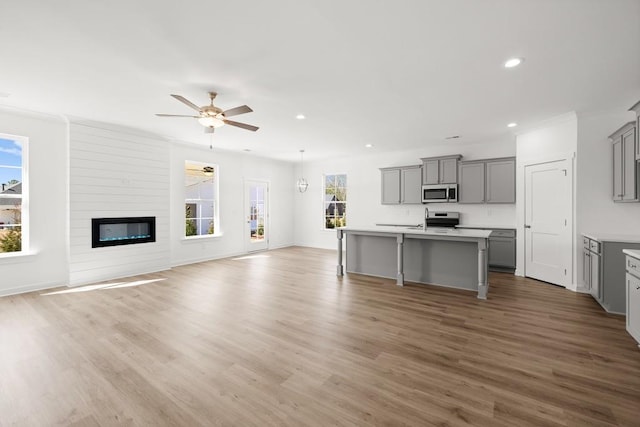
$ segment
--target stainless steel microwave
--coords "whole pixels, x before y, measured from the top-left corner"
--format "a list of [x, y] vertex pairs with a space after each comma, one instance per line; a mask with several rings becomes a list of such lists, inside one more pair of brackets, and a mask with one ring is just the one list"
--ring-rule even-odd
[[458, 184], [441, 184], [439, 185], [422, 185], [422, 203], [445, 202], [458, 202]]

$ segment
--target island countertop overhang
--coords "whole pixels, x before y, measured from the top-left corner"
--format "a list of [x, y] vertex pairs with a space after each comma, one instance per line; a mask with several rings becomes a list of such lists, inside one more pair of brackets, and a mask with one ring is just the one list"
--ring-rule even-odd
[[371, 233], [402, 234], [408, 237], [417, 237], [443, 239], [451, 238], [488, 239], [492, 231], [488, 230], [462, 229], [455, 229], [427, 228], [427, 231], [421, 229], [387, 226], [347, 226], [336, 229], [345, 232], [366, 232]]

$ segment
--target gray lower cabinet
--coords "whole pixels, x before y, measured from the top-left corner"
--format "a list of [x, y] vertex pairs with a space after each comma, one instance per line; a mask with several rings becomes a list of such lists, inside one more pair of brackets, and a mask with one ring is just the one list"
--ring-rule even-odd
[[638, 148], [636, 121], [628, 123], [616, 131], [609, 137], [612, 142], [613, 158], [613, 200], [617, 202], [635, 202], [639, 201], [638, 194], [640, 187], [640, 175], [638, 172], [637, 154]]
[[460, 162], [459, 167], [459, 203], [515, 203], [515, 158], [502, 158], [500, 159], [490, 159]]
[[516, 230], [510, 229], [501, 229], [499, 230], [493, 230], [489, 238], [489, 252], [488, 250], [489, 265], [491, 268], [506, 269], [510, 269], [515, 270], [516, 264]]
[[381, 169], [381, 204], [421, 204], [422, 169], [420, 165], [402, 167], [384, 168]]
[[488, 230], [492, 231], [489, 237], [488, 260], [489, 269], [496, 271], [514, 271], [516, 267], [516, 229], [501, 229], [481, 227], [460, 227], [468, 229]]
[[634, 251], [632, 256], [627, 252], [626, 259], [626, 328], [629, 333], [636, 341], [640, 343], [640, 252]]
[[583, 286], [597, 301], [602, 301], [602, 288], [600, 285], [601, 280], [600, 279], [600, 244], [597, 242], [592, 240], [587, 237], [583, 237]]
[[634, 242], [624, 242], [599, 238], [595, 236], [583, 235], [583, 266], [582, 273], [583, 285], [607, 312], [621, 314], [626, 314], [626, 297], [625, 256], [622, 251], [626, 249], [640, 250], [640, 241]]

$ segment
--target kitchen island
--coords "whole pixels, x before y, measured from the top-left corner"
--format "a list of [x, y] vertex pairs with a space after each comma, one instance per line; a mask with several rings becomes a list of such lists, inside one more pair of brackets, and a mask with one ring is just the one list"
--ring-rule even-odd
[[490, 230], [445, 229], [430, 228], [425, 231], [416, 227], [396, 227], [374, 226], [356, 227], [350, 226], [337, 229], [338, 247], [338, 258], [337, 275], [344, 275], [342, 242], [346, 235], [346, 273], [355, 273], [388, 278], [395, 278], [398, 285], [402, 286], [406, 281], [477, 291], [478, 298], [486, 299], [488, 288], [487, 275], [488, 265], [487, 252]]

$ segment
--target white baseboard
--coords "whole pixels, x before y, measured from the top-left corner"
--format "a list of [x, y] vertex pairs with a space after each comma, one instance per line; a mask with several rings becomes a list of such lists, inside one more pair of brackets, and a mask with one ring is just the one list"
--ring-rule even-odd
[[[249, 252], [244, 251], [240, 252], [232, 252], [211, 256], [202, 257], [191, 259], [172, 262], [171, 266], [176, 267], [184, 265], [188, 265], [197, 263], [210, 261], [246, 255]], [[291, 244], [284, 244], [270, 247], [266, 250], [273, 250], [280, 249], [288, 247], [295, 246], [292, 242]]]
[[63, 283], [55, 282], [50, 282], [44, 283], [33, 284], [6, 289], [0, 289], [0, 297], [20, 294], [37, 291], [46, 290], [53, 288], [61, 287], [66, 285]]

